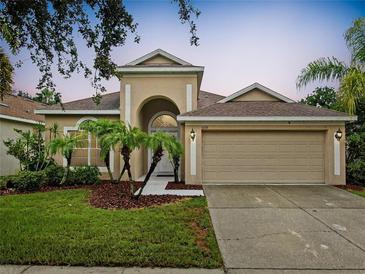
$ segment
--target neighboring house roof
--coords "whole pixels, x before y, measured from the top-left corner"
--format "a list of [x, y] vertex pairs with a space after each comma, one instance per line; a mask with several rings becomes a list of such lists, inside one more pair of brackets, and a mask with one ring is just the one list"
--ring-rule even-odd
[[224, 98], [225, 98], [224, 96], [217, 94], [201, 90], [199, 93], [198, 101], [198, 105], [197, 108], [200, 109], [206, 107], [215, 103]]
[[50, 106], [40, 109], [36, 110], [36, 113], [49, 114], [119, 114], [120, 100], [120, 92], [112, 92], [114, 93], [104, 94], [99, 105], [95, 104], [91, 97], [77, 100], [69, 102], [63, 103], [63, 108], [59, 105]]
[[179, 121], [242, 121], [256, 121], [260, 120], [265, 121], [346, 121], [355, 120], [357, 117], [351, 117], [346, 113], [336, 111], [323, 108], [319, 108], [307, 105], [296, 103], [275, 102], [265, 101], [256, 102], [252, 101], [240, 101], [236, 102], [218, 103], [190, 112], [188, 112], [178, 116]]
[[236, 98], [245, 94], [255, 89], [258, 89], [280, 100], [281, 101], [288, 103], [293, 103], [295, 102], [291, 99], [260, 84], [256, 82], [251, 85], [244, 88], [226, 97], [220, 101], [218, 102], [220, 103], [224, 103], [229, 102]]
[[12, 95], [5, 95], [3, 102], [0, 99], [0, 118], [4, 119], [17, 121], [27, 123], [35, 124], [40, 123], [44, 123], [45, 119], [44, 120], [44, 115], [38, 115], [34, 113], [35, 109], [47, 106], [43, 104], [24, 97]]

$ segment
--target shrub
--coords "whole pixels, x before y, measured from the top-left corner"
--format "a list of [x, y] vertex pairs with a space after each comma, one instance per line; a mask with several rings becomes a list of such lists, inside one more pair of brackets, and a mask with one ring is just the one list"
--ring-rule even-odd
[[13, 188], [14, 184], [13, 185], [14, 177], [16, 176], [12, 175], [7, 175], [9, 176], [0, 176], [0, 190], [6, 189], [9, 188]]
[[71, 170], [68, 180], [66, 181], [66, 185], [88, 185], [101, 183], [99, 177], [101, 174], [99, 170], [96, 166], [86, 166], [82, 167], [77, 167]]
[[46, 177], [45, 182], [46, 185], [51, 186], [59, 186], [61, 181], [64, 174], [64, 169], [62, 166], [56, 165], [53, 164], [53, 165], [48, 166], [44, 171]]
[[21, 171], [15, 176], [14, 177], [14, 188], [18, 191], [22, 192], [23, 191], [34, 191], [39, 189], [45, 181], [45, 173], [42, 171]]
[[365, 160], [359, 159], [357, 159], [347, 164], [347, 173], [350, 180], [350, 183], [357, 183], [362, 185], [365, 186]]

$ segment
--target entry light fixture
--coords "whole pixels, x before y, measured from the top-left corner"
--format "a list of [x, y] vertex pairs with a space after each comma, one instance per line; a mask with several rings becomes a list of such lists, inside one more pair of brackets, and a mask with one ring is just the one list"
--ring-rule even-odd
[[196, 133], [193, 128], [192, 130], [191, 128], [190, 135], [191, 140], [193, 143], [196, 137]]
[[335, 136], [335, 137], [339, 142], [342, 137], [342, 132], [340, 128], [336, 131]]

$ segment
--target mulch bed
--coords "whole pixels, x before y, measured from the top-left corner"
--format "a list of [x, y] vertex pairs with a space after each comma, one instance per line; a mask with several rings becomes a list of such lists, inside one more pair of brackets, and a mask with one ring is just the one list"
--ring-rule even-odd
[[352, 184], [348, 184], [346, 185], [337, 185], [336, 187], [347, 190], [363, 191], [365, 191], [365, 188], [359, 185]]
[[[116, 184], [106, 183], [96, 186], [92, 192], [89, 201], [91, 205], [98, 208], [111, 209], [122, 209], [143, 208], [172, 203], [187, 198], [183, 196], [167, 195], [141, 195], [138, 200], [131, 198], [129, 194], [129, 182], [121, 182], [123, 183]], [[135, 184], [135, 190], [137, 190], [143, 183], [137, 182]]]
[[168, 183], [165, 188], [167, 190], [203, 190], [203, 189], [202, 185], [195, 185], [191, 184], [187, 185], [183, 182], [178, 183], [172, 182], [168, 182]]

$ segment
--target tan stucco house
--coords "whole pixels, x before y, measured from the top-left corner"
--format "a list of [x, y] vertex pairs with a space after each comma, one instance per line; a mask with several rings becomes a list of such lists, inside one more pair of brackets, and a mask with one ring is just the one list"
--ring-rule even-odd
[[[180, 174], [187, 184], [207, 184], [294, 183], [345, 184], [345, 122], [356, 119], [344, 113], [299, 104], [288, 98], [262, 85], [255, 83], [227, 97], [200, 90], [205, 67], [196, 66], [162, 50], [158, 49], [118, 68], [120, 83], [120, 91], [104, 95], [100, 105], [95, 105], [90, 98], [71, 102], [64, 104], [64, 110], [57, 106], [39, 110], [35, 113], [45, 114], [46, 124], [58, 123], [65, 134], [78, 130], [79, 125], [86, 120], [103, 118], [119, 120], [148, 132], [165, 131], [178, 137], [185, 148]], [[97, 141], [90, 136], [88, 146], [77, 151], [73, 161], [74, 165], [86, 164], [99, 166], [103, 173], [105, 168], [99, 158]], [[151, 156], [149, 151], [141, 149], [133, 153], [132, 164], [134, 179], [146, 174]], [[158, 165], [155, 176], [172, 174], [172, 168], [166, 155]], [[114, 174], [119, 173], [122, 162], [118, 151], [110, 154]], [[62, 158], [57, 159], [62, 164]], [[343, 138], [338, 138], [341, 133]]]
[[8, 175], [12, 175], [18, 172], [20, 168], [20, 164], [18, 160], [12, 156], [7, 154], [8, 148], [4, 145], [4, 141], [8, 139], [14, 139], [20, 136], [13, 129], [18, 129], [24, 131], [32, 130], [36, 124], [44, 124], [44, 116], [35, 114], [34, 110], [45, 106], [43, 104], [24, 97], [12, 95], [5, 95], [2, 101], [0, 99], [0, 176]]

